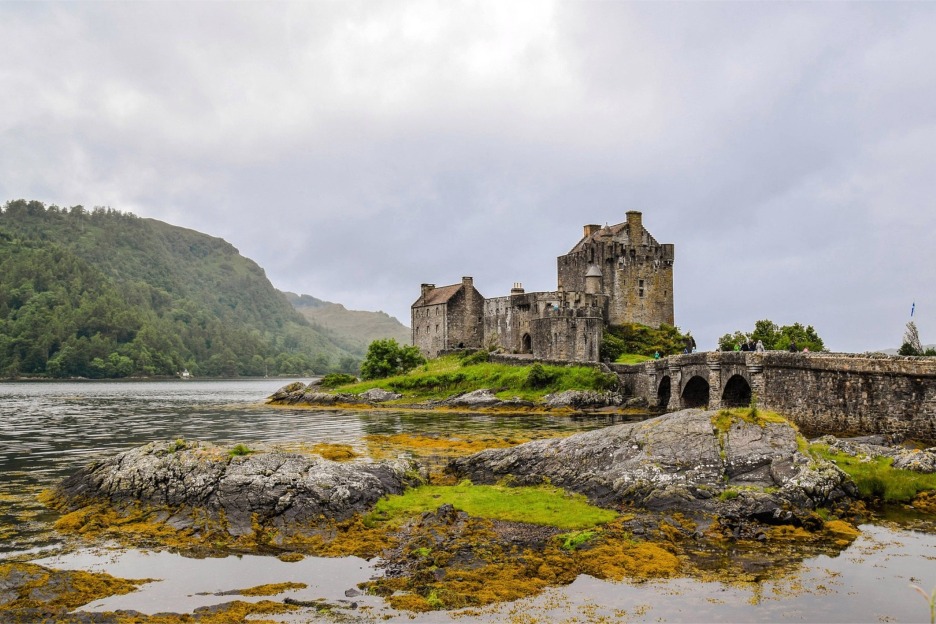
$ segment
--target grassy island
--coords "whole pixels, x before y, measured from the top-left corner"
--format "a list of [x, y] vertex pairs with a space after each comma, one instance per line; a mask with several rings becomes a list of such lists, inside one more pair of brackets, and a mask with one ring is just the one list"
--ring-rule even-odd
[[358, 382], [346, 376], [326, 376], [322, 384], [330, 390], [357, 396], [376, 387], [403, 394], [403, 398], [394, 402], [405, 404], [445, 399], [453, 395], [481, 389], [491, 389], [499, 399], [518, 399], [540, 403], [546, 395], [569, 390], [590, 391], [607, 391], [617, 388], [618, 381], [615, 375], [604, 373], [592, 366], [516, 365], [501, 364], [485, 361], [486, 351], [473, 354], [444, 356], [433, 360], [404, 374]]

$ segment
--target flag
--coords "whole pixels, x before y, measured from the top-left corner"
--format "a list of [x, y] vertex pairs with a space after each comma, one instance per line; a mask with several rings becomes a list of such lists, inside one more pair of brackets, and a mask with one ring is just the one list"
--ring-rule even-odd
[[915, 308], [915, 302], [913, 302], [911, 308], [911, 312], [910, 316], [913, 317], [914, 312]]

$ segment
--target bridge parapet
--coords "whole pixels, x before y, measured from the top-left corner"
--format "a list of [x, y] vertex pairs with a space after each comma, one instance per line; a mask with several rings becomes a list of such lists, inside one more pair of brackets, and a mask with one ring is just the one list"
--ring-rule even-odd
[[633, 366], [612, 365], [627, 389], [636, 396], [644, 397], [650, 404], [674, 410], [689, 406], [704, 405], [714, 409], [732, 405], [744, 405], [755, 395], [759, 405], [790, 417], [806, 432], [848, 434], [884, 433], [936, 444], [936, 358], [889, 356], [880, 354], [800, 353], [770, 351], [766, 352], [705, 352], [677, 355]]

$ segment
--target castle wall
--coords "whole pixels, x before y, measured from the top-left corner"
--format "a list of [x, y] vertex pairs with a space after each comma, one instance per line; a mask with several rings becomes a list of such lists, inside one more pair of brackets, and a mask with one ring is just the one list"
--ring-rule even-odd
[[412, 344], [418, 348], [423, 355], [428, 358], [435, 358], [439, 351], [446, 348], [446, 336], [448, 332], [448, 320], [447, 307], [445, 303], [435, 305], [415, 307], [411, 308], [411, 322]]
[[592, 362], [598, 361], [600, 345], [604, 324], [599, 308], [586, 308], [582, 309], [563, 309], [550, 311], [543, 317], [531, 320], [531, 327], [533, 342], [533, 356], [538, 359]]
[[474, 288], [471, 277], [463, 278], [462, 283], [436, 289], [433, 284], [424, 284], [422, 296], [412, 307], [413, 343], [428, 357], [436, 357], [440, 351], [448, 349], [496, 347], [510, 353], [531, 353], [538, 358], [598, 361], [600, 343], [605, 323], [618, 324], [633, 322], [656, 326], [662, 323], [674, 325], [673, 300], [673, 245], [657, 243], [642, 226], [641, 212], [629, 211], [626, 223], [610, 226], [586, 225], [584, 237], [571, 252], [558, 258], [558, 291], [526, 293], [518, 283], [508, 296], [485, 300]]
[[[531, 346], [524, 341], [524, 336], [530, 336], [530, 322], [535, 312], [536, 301], [534, 294], [521, 294], [487, 299], [484, 303], [483, 326], [484, 335], [482, 344], [486, 347], [499, 347], [510, 353], [523, 353], [531, 351]], [[532, 340], [531, 336], [526, 342]]]
[[473, 286], [473, 280], [469, 278], [463, 278], [463, 287], [449, 301], [447, 306], [448, 310], [448, 332], [444, 347], [448, 349], [467, 348], [477, 349], [482, 347], [484, 298]]
[[615, 325], [634, 322], [656, 327], [663, 323], [675, 325], [674, 312], [673, 279], [674, 245], [657, 243], [642, 226], [640, 212], [627, 212], [626, 226], [615, 226], [616, 234], [609, 227], [586, 226], [586, 236], [573, 251], [557, 259], [559, 290], [586, 292], [586, 275], [592, 266], [598, 267], [602, 274], [600, 291], [610, 295], [610, 302], [606, 310], [608, 323]]

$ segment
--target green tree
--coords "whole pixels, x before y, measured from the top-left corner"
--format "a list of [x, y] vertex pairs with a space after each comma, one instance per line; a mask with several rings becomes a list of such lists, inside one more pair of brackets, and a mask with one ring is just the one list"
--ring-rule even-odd
[[376, 340], [370, 343], [364, 360], [361, 366], [361, 374], [363, 379], [377, 379], [405, 373], [426, 362], [416, 346], [400, 346], [396, 340], [390, 339]]
[[600, 355], [602, 359], [616, 360], [621, 354], [638, 354], [652, 357], [656, 352], [663, 356], [682, 353], [686, 345], [687, 335], [682, 334], [677, 327], [666, 324], [662, 324], [657, 328], [637, 323], [626, 324], [608, 327], [604, 333], [602, 343], [600, 347]]
[[724, 351], [734, 350], [736, 345], [749, 340], [756, 342], [760, 340], [766, 350], [786, 350], [794, 343], [799, 351], [806, 348], [810, 351], [821, 351], [825, 349], [823, 342], [816, 331], [811, 325], [805, 326], [798, 322], [791, 325], [787, 325], [780, 327], [768, 319], [756, 321], [753, 331], [749, 332], [736, 331], [732, 333], [723, 335], [718, 341], [720, 349]]

